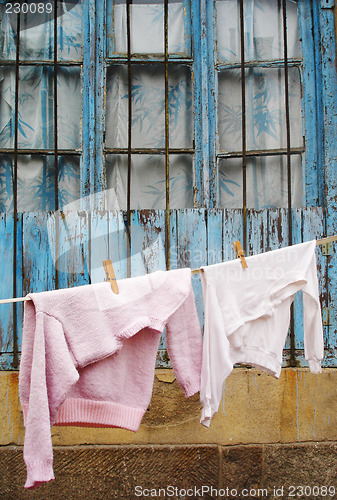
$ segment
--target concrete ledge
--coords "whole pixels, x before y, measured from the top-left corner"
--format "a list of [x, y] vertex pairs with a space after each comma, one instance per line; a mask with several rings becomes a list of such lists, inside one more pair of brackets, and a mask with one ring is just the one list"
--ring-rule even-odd
[[[22, 455], [22, 447], [0, 447], [0, 495], [3, 500], [46, 499], [77, 499], [90, 498], [90, 500], [100, 499], [173, 498], [185, 499], [240, 498], [337, 498], [337, 443], [305, 443], [298, 445], [250, 445], [230, 447], [193, 445], [189, 446], [92, 446], [58, 447], [54, 448], [54, 461], [55, 481], [43, 485], [32, 491], [28, 491], [23, 488], [26, 473]], [[307, 494], [301, 495], [295, 494], [305, 487]]]
[[[235, 370], [226, 381], [223, 399], [218, 412], [214, 417], [209, 430], [199, 423], [201, 410], [198, 393], [188, 400], [170, 372], [163, 378], [160, 373], [161, 380], [155, 379], [151, 404], [137, 433], [119, 429], [64, 427], [52, 427], [53, 445], [103, 444], [206, 444], [230, 445], [262, 443], [291, 443], [329, 441], [337, 441], [337, 369], [324, 369], [321, 375], [313, 375], [306, 369], [283, 369], [279, 381], [253, 369], [240, 368]], [[0, 372], [0, 445], [16, 444], [22, 446], [24, 439], [24, 431], [22, 415], [18, 397], [18, 372]]]

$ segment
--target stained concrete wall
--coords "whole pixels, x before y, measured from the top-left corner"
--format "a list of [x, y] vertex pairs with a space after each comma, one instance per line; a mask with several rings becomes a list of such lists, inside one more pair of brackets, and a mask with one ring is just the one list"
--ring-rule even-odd
[[[0, 372], [0, 498], [62, 498], [66, 489], [68, 498], [188, 498], [238, 498], [239, 493], [247, 498], [291, 498], [289, 488], [307, 486], [305, 498], [337, 498], [337, 369], [324, 369], [321, 375], [312, 375], [305, 369], [283, 369], [279, 381], [253, 369], [238, 368], [227, 379], [222, 403], [208, 430], [199, 423], [201, 409], [198, 394], [186, 400], [171, 370], [157, 371], [150, 406], [137, 433], [119, 429], [95, 429], [72, 427], [53, 427], [52, 432], [55, 456], [55, 481], [32, 492], [24, 491], [25, 468], [22, 457], [24, 430], [21, 410], [18, 398], [18, 372]], [[334, 491], [323, 488], [335, 488], [335, 496], [328, 495]], [[165, 490], [169, 485], [178, 489]], [[200, 490], [201, 485], [208, 489]]]

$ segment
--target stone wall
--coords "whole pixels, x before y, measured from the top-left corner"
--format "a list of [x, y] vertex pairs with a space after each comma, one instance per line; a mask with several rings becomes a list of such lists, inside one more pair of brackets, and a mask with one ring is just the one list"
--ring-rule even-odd
[[24, 430], [18, 395], [18, 372], [0, 372], [0, 499], [51, 498], [102, 498], [197, 498], [337, 498], [337, 369], [325, 369], [321, 375], [312, 375], [305, 369], [284, 369], [278, 381], [253, 369], [235, 369], [227, 380], [222, 403], [208, 430], [200, 424], [200, 406], [198, 393], [187, 401], [170, 370], [157, 371], [151, 404], [137, 433], [119, 429], [95, 429], [71, 427], [52, 427], [55, 481], [41, 486], [33, 491], [24, 491], [25, 469], [22, 454]]

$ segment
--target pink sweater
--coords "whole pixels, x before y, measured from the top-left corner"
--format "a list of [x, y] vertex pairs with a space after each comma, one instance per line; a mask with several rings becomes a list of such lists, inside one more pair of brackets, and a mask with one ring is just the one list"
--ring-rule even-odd
[[166, 325], [167, 350], [177, 379], [187, 398], [200, 390], [202, 339], [191, 283], [191, 273], [189, 269], [168, 271], [158, 271], [152, 274], [118, 281], [120, 295], [113, 294], [109, 283], [103, 283], [28, 295], [33, 300], [25, 302], [22, 349], [19, 379], [19, 390], [25, 425], [24, 458], [27, 468], [26, 488], [31, 488], [53, 479], [51, 428], [54, 424], [63, 424], [120, 427], [136, 432], [151, 399], [155, 362], [161, 333]]

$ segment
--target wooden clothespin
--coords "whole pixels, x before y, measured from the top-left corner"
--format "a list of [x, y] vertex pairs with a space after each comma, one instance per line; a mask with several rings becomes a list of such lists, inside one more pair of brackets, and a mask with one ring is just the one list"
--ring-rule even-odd
[[237, 258], [240, 258], [242, 267], [244, 268], [248, 268], [247, 261], [246, 263], [244, 252], [241, 245], [240, 241], [235, 241], [233, 244]]
[[110, 259], [103, 261], [103, 265], [106, 275], [106, 281], [108, 281], [111, 285], [112, 290], [115, 294], [119, 294], [119, 291], [114, 271], [112, 263]]

